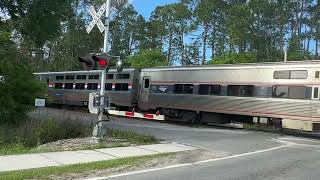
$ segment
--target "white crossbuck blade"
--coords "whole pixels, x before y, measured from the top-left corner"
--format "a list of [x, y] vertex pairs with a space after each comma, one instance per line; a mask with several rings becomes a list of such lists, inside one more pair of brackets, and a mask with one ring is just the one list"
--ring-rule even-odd
[[102, 23], [101, 19], [100, 19], [103, 14], [106, 10], [107, 5], [106, 4], [105, 2], [100, 8], [97, 14], [93, 6], [91, 4], [90, 9], [90, 13], [93, 19], [89, 25], [86, 29], [87, 33], [90, 33], [94, 26], [97, 24], [97, 26], [102, 34], [103, 31], [104, 33], [105, 28], [103, 23]]

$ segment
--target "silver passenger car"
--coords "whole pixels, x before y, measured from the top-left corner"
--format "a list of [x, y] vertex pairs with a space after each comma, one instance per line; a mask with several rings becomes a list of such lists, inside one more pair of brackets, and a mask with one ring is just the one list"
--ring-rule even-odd
[[[48, 93], [49, 101], [56, 104], [65, 105], [83, 106], [87, 106], [88, 102], [88, 96], [90, 92], [100, 92], [101, 82], [101, 70], [96, 70], [94, 71], [78, 71], [56, 72], [35, 73], [35, 75], [39, 77], [40, 80], [47, 82], [48, 86]], [[111, 99], [111, 103], [113, 106], [124, 107], [130, 107], [137, 106], [137, 102], [139, 74], [139, 70], [130, 68], [128, 69], [124, 69], [123, 72], [119, 73], [114, 69], [110, 69], [106, 76], [105, 86], [106, 92], [110, 95]]]
[[183, 120], [190, 121], [199, 120], [202, 122], [220, 122], [225, 120], [217, 116], [219, 113], [241, 115], [248, 117], [253, 117], [253, 120], [267, 119], [267, 120], [285, 128], [296, 129], [300, 129], [310, 131], [319, 131], [320, 111], [319, 91], [320, 85], [320, 61], [304, 61], [300, 62], [272, 63], [205, 66], [197, 67], [162, 67], [158, 68], [142, 69], [140, 77], [140, 95], [138, 103], [141, 110], [157, 110], [174, 120]]

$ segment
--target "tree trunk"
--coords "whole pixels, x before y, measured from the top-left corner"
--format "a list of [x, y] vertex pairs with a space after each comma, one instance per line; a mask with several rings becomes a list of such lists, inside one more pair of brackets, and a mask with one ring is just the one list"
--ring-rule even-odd
[[168, 65], [170, 65], [171, 60], [172, 46], [173, 35], [174, 34], [170, 33], [169, 38], [169, 44], [168, 48], [167, 61]]
[[203, 42], [203, 50], [202, 54], [203, 52], [202, 59], [202, 65], [204, 65], [206, 60], [206, 53], [207, 39], [209, 27], [207, 23], [205, 23], [204, 26]]
[[184, 37], [184, 32], [181, 32], [180, 37], [180, 41], [179, 39], [180, 43], [179, 41], [180, 46], [181, 58], [181, 64], [183, 65], [187, 65], [184, 53], [185, 49], [184, 48], [184, 39], [183, 41]]
[[318, 41], [320, 40], [316, 39], [316, 44], [315, 47], [316, 45], [315, 49], [316, 47], [315, 51], [315, 55], [317, 59], [318, 57]]

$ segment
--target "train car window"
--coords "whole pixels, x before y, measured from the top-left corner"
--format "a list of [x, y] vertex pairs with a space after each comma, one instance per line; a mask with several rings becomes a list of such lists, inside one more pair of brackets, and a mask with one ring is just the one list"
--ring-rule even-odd
[[115, 90], [118, 91], [128, 91], [128, 83], [116, 83], [115, 86]]
[[307, 71], [305, 70], [293, 70], [291, 71], [290, 72], [290, 79], [307, 79], [308, 75]]
[[56, 80], [63, 80], [64, 78], [64, 76], [56, 76]]
[[308, 72], [305, 70], [284, 70], [282, 71], [274, 71], [274, 75], [273, 78], [276, 79], [307, 79], [308, 75]]
[[89, 90], [97, 90], [98, 88], [98, 83], [88, 83], [87, 88]]
[[254, 87], [253, 85], [229, 85], [227, 89], [227, 92], [228, 96], [232, 96], [245, 97], [253, 97]]
[[210, 85], [210, 95], [220, 95], [221, 91], [221, 85]]
[[73, 75], [66, 75], [66, 80], [74, 80], [75, 78], [75, 76]]
[[77, 75], [77, 79], [86, 79], [86, 75]]
[[290, 71], [289, 70], [285, 70], [283, 71], [274, 71], [274, 73], [273, 78], [276, 79], [289, 79], [290, 77]]
[[289, 91], [289, 87], [287, 86], [273, 86], [272, 93], [272, 97], [279, 98], [288, 98]]
[[173, 92], [177, 94], [193, 94], [193, 86], [195, 85], [191, 84], [175, 84], [174, 86], [174, 90]]
[[271, 87], [255, 86], [255, 97], [264, 97], [268, 98], [266, 97], [271, 97], [272, 95], [272, 87]]
[[296, 86], [292, 87], [289, 87], [289, 98], [298, 99], [305, 99], [306, 97], [306, 87], [302, 86]]
[[183, 94], [183, 84], [175, 84], [174, 87], [174, 93], [181, 94]]
[[205, 84], [201, 84], [200, 86], [199, 84], [199, 89], [198, 94], [203, 95], [220, 95], [221, 91], [221, 85], [213, 85]]
[[89, 75], [88, 79], [99, 79], [99, 75]]
[[150, 79], [145, 79], [144, 82], [145, 80], [144, 84], [144, 88], [147, 89], [149, 88], [150, 84]]
[[75, 89], [78, 90], [84, 90], [85, 88], [85, 83], [76, 83], [75, 85]]
[[315, 78], [318, 78], [316, 79], [320, 78], [320, 72], [318, 71], [316, 71], [315, 74]]
[[313, 87], [313, 92], [312, 99], [319, 99], [319, 87]]
[[113, 79], [114, 78], [114, 74], [107, 74], [106, 77], [106, 79]]
[[116, 74], [116, 79], [130, 79], [130, 74]]
[[55, 83], [55, 84], [54, 88], [57, 89], [62, 89], [63, 87], [63, 83]]
[[64, 89], [73, 89], [73, 83], [65, 83]]
[[198, 94], [203, 95], [208, 95], [209, 93], [210, 85], [204, 84], [203, 84], [199, 85], [199, 87]]
[[112, 89], [112, 83], [107, 83], [105, 84], [105, 88], [107, 91], [111, 91]]

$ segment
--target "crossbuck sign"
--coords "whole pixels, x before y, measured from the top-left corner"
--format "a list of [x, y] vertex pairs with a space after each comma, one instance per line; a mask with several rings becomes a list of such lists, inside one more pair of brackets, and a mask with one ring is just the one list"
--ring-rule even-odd
[[107, 5], [105, 2], [100, 8], [98, 11], [98, 14], [92, 5], [90, 7], [90, 13], [93, 19], [89, 25], [86, 29], [87, 33], [90, 33], [94, 26], [97, 25], [97, 26], [101, 33], [104, 32], [105, 28], [103, 22], [101, 21], [101, 17], [106, 10], [107, 6]]

